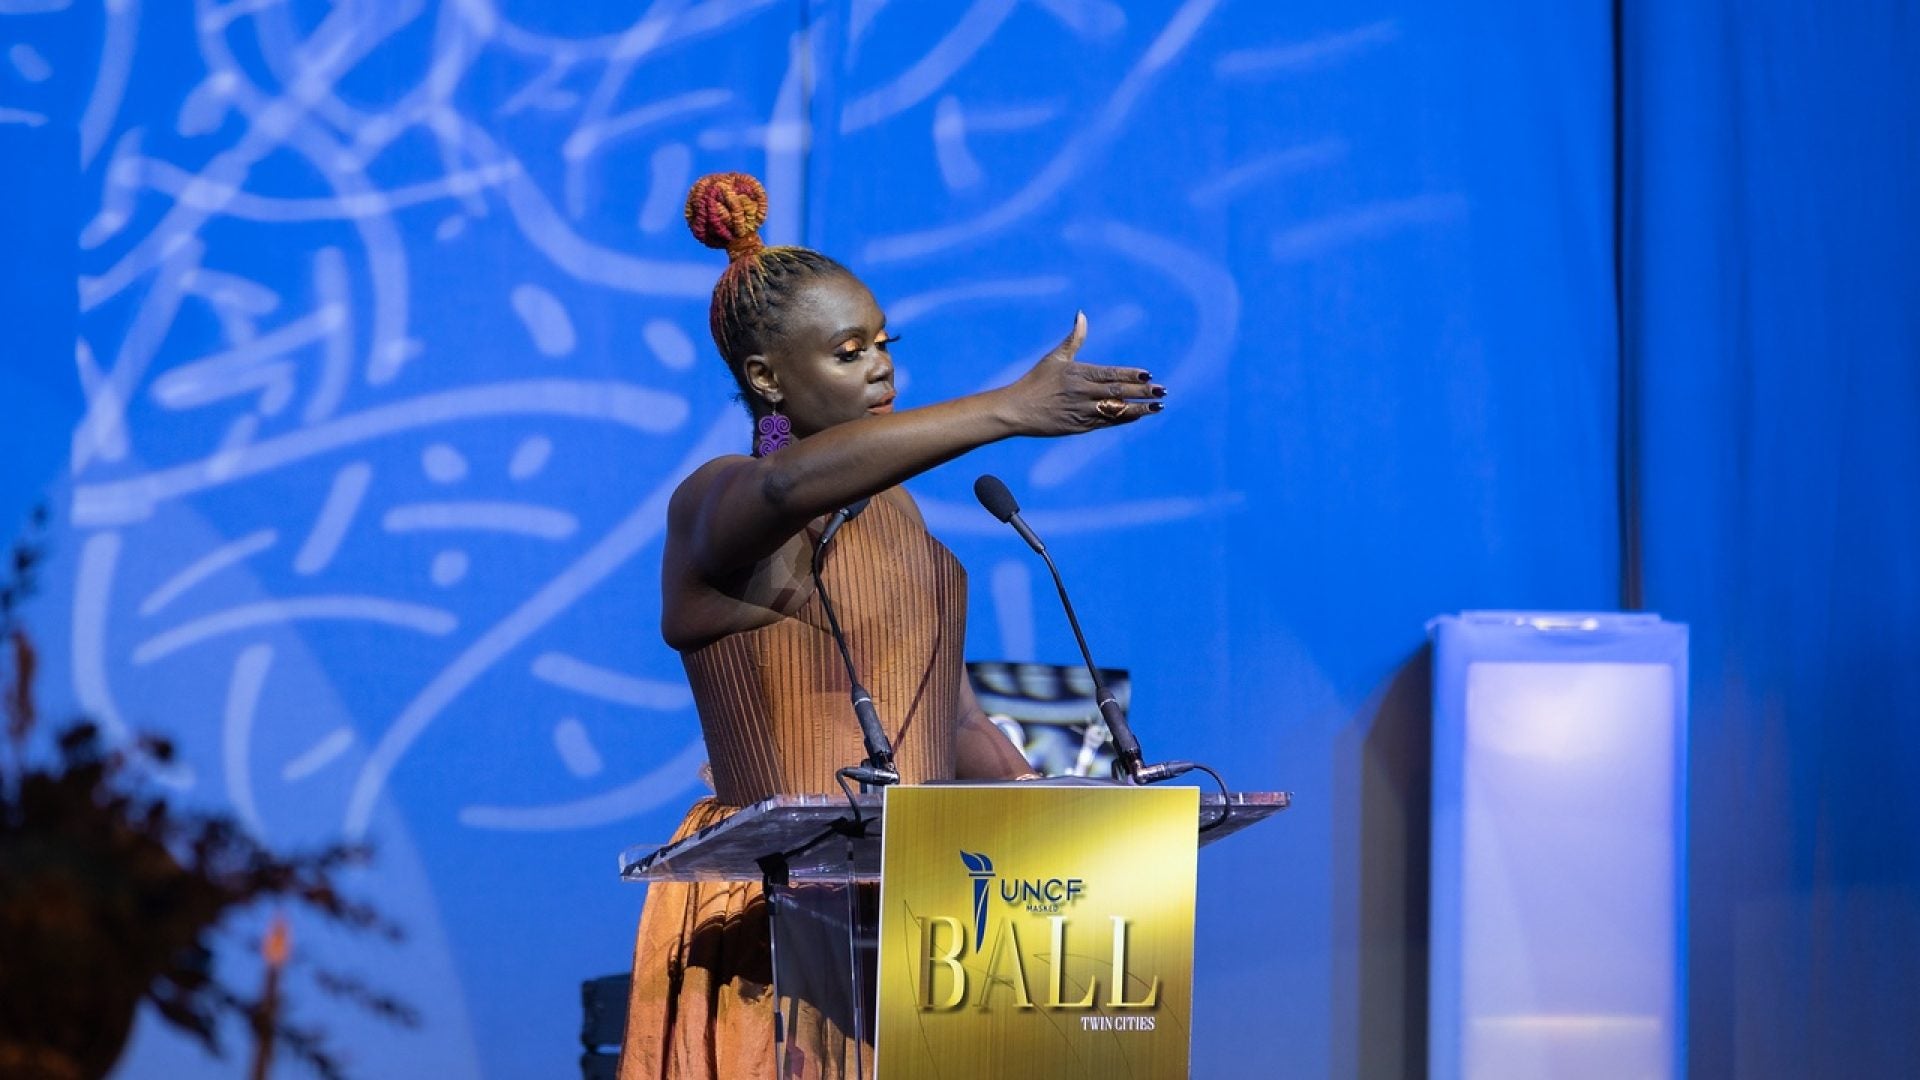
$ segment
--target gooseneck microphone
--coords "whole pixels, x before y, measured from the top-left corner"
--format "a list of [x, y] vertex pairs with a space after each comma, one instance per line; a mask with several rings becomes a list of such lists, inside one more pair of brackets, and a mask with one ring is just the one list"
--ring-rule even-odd
[[864, 498], [832, 514], [815, 545], [811, 562], [812, 577], [828, 621], [829, 631], [838, 648], [847, 672], [852, 706], [860, 727], [867, 758], [863, 765], [850, 767], [840, 770], [843, 775], [869, 786], [884, 786], [899, 783], [892, 747], [882, 726], [870, 694], [858, 679], [855, 665], [823, 579], [823, 568], [829, 544], [839, 529], [865, 509], [871, 500]]
[[1072, 630], [1094, 685], [1097, 706], [1106, 724], [1116, 752], [1116, 771], [1133, 783], [1149, 783], [1183, 773], [1192, 767], [1170, 772], [1177, 763], [1161, 766], [1144, 766], [1141, 749], [1120, 707], [1105, 683], [1089, 651], [1061, 575], [1042, 542], [1022, 518], [1016, 500], [1003, 481], [990, 474], [983, 474], [975, 482], [974, 491], [978, 500], [995, 518], [1012, 526], [1044, 561], [1050, 570]]

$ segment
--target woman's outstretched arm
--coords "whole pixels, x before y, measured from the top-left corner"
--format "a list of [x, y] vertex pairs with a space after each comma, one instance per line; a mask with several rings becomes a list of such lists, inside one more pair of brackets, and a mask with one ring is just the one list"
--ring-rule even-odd
[[723, 458], [695, 472], [675, 495], [670, 530], [686, 541], [689, 560], [708, 578], [722, 577], [765, 558], [816, 517], [889, 488], [975, 448], [1013, 436], [1061, 436], [1129, 423], [1158, 410], [1163, 392], [1143, 369], [1077, 363], [1074, 358], [1086, 336], [1086, 320], [1079, 314], [1070, 335], [1016, 382], [1001, 388], [893, 414], [864, 417], [828, 428], [763, 458]]

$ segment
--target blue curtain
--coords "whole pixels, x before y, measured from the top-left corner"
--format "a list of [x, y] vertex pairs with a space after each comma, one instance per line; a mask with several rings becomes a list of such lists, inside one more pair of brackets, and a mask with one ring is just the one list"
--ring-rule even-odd
[[1920, 278], [1911, 253], [1920, 229], [1920, 135], [1911, 118], [1920, 102], [1920, 16], [1911, 4], [1624, 4], [1625, 327], [1639, 407], [1633, 445], [1642, 478], [1647, 603], [1693, 625], [1691, 1057], [1695, 1076], [1894, 1076], [1911, 1072], [1920, 1044], [1910, 1022], [1920, 998], [1920, 828], [1920, 560]]

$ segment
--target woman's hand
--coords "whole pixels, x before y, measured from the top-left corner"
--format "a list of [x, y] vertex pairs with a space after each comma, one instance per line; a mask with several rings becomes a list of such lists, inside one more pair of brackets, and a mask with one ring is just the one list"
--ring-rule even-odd
[[1087, 333], [1084, 313], [1077, 313], [1071, 333], [1020, 379], [999, 391], [1008, 405], [1011, 420], [1019, 434], [1047, 437], [1069, 435], [1131, 422], [1161, 410], [1166, 391], [1144, 369], [1084, 364], [1075, 359]]

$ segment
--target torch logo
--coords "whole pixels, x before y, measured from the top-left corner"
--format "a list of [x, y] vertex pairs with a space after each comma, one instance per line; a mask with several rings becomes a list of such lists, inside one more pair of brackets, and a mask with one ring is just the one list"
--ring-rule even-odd
[[963, 850], [959, 854], [967, 868], [973, 884], [973, 911], [975, 927], [975, 951], [983, 946], [987, 915], [987, 898], [989, 894], [989, 884], [995, 876], [992, 860], [984, 854], [970, 853]]

